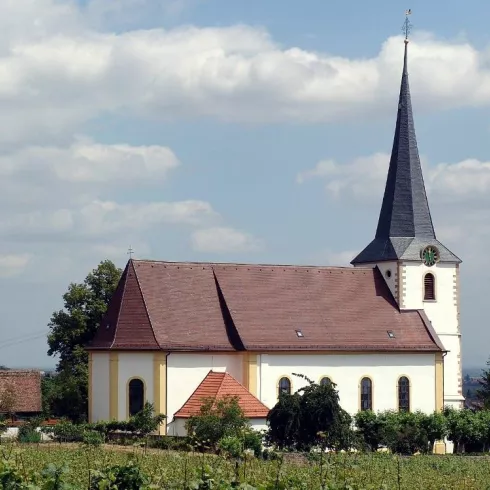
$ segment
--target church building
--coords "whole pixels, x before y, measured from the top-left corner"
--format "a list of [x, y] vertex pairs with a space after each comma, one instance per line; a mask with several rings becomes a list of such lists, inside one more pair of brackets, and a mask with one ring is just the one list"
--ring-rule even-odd
[[265, 428], [267, 412], [276, 404], [280, 392], [294, 392], [306, 384], [302, 374], [319, 383], [334, 382], [338, 391], [342, 407], [352, 414], [362, 410], [419, 410], [429, 413], [447, 406], [462, 408], [461, 341], [459, 317], [459, 258], [436, 239], [425, 188], [416, 140], [409, 87], [406, 41], [395, 133], [385, 190], [374, 239], [352, 261], [353, 267], [333, 267], [220, 263], [181, 263], [129, 259], [106, 315], [89, 347], [89, 421], [117, 419], [122, 420], [139, 411], [146, 401], [153, 403], [157, 412], [167, 414], [167, 419], [160, 429], [160, 434], [185, 435], [185, 419], [196, 413], [203, 398], [236, 395], [253, 427]]

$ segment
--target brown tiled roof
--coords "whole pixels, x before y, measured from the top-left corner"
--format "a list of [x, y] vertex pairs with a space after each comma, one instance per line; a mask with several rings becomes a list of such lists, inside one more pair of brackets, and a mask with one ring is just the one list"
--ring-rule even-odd
[[0, 412], [2, 412], [1, 402], [4, 392], [11, 387], [14, 394], [13, 401], [13, 412], [18, 413], [30, 413], [42, 411], [41, 396], [41, 375], [39, 371], [13, 370], [0, 370]]
[[247, 418], [266, 418], [270, 410], [233, 377], [228, 373], [210, 371], [194, 392], [179, 410], [174, 415], [175, 418], [187, 418], [199, 414], [202, 404], [207, 399], [220, 400], [229, 397], [237, 397], [239, 405]]
[[[435, 351], [443, 349], [424, 313], [418, 310], [400, 311], [378, 268], [352, 268], [161, 262], [130, 260], [93, 342], [88, 347], [94, 349], [154, 349], [196, 351], [201, 350], [224, 351], [246, 350], [397, 351]], [[388, 331], [393, 331], [393, 338], [388, 335]]]

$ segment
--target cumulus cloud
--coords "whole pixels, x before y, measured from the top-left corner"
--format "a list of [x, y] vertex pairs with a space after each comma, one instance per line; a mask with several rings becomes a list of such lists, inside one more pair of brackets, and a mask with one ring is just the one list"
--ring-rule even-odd
[[[371, 58], [350, 58], [279, 45], [265, 30], [244, 25], [217, 28], [181, 27], [168, 30], [156, 29], [104, 32], [104, 21], [94, 23], [93, 18], [112, 17], [115, 11], [125, 13], [139, 10], [140, 3], [181, 9], [181, 2], [151, 2], [147, 0], [93, 1], [84, 7], [74, 1], [58, 2], [54, 0], [21, 0], [0, 4], [0, 120], [3, 130], [0, 134], [0, 142], [41, 141], [47, 135], [68, 134], [85, 122], [105, 114], [120, 114], [168, 120], [192, 117], [208, 117], [226, 121], [263, 123], [279, 121], [306, 122], [329, 121], [381, 114], [395, 103], [401, 70], [403, 44], [400, 37], [391, 37], [383, 43], [377, 55]], [[490, 100], [490, 73], [487, 51], [480, 51], [468, 43], [440, 41], [428, 35], [419, 34], [410, 44], [410, 68], [414, 105], [424, 109], [488, 104]], [[11, 18], [22, 20], [12, 27]]]
[[[312, 179], [319, 179], [324, 182], [328, 194], [333, 198], [338, 199], [346, 195], [353, 196], [360, 199], [368, 199], [372, 197], [378, 197], [382, 194], [386, 179], [390, 158], [389, 154], [380, 152], [369, 156], [360, 157], [348, 162], [340, 163], [334, 160], [323, 160], [317, 163], [312, 169], [301, 172], [297, 175], [297, 182], [301, 184]], [[490, 205], [490, 201], [487, 197], [490, 191], [490, 162], [481, 161], [476, 159], [466, 159], [460, 162], [430, 165], [425, 158], [421, 157], [426, 188], [437, 200], [449, 200], [454, 203], [456, 201], [477, 199], [482, 206]]]
[[105, 145], [96, 143], [88, 139], [80, 138], [77, 142], [67, 147], [43, 146], [29, 146], [7, 154], [0, 155], [0, 176], [10, 176], [27, 172], [42, 175], [45, 180], [48, 174], [54, 180], [76, 183], [114, 183], [110, 185], [120, 185], [125, 182], [133, 185], [139, 181], [148, 182], [160, 181], [166, 178], [169, 171], [177, 167], [180, 163], [173, 151], [167, 147], [159, 146], [133, 146], [126, 144]]
[[192, 233], [192, 243], [193, 247], [196, 251], [212, 253], [247, 252], [254, 252], [260, 250], [263, 245], [261, 241], [250, 234], [232, 228], [222, 227], [213, 227], [196, 230]]
[[27, 213], [20, 213], [0, 217], [0, 231], [5, 239], [11, 238], [15, 239], [48, 237], [53, 241], [60, 235], [72, 240], [88, 239], [127, 232], [141, 232], [160, 224], [181, 224], [198, 226], [216, 219], [218, 215], [207, 202], [194, 200], [171, 202], [154, 202], [131, 204], [122, 204], [111, 201], [95, 200], [79, 208], [71, 208], [35, 211]]

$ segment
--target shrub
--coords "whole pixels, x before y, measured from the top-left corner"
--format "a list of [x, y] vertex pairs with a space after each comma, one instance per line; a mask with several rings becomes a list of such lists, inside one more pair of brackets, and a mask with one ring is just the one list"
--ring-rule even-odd
[[245, 450], [252, 450], [257, 458], [262, 454], [263, 439], [263, 435], [261, 433], [250, 428], [249, 430], [248, 428], [244, 430], [242, 437], [243, 439], [243, 446]]
[[83, 434], [83, 442], [86, 446], [95, 447], [99, 447], [104, 443], [105, 439], [104, 434], [100, 432], [98, 432], [94, 430], [85, 430]]
[[109, 489], [140, 490], [150, 483], [148, 477], [141, 470], [139, 466], [132, 462], [130, 462], [125, 465], [116, 465], [100, 471], [92, 472], [90, 483], [90, 490]]
[[218, 443], [218, 447], [222, 453], [229, 457], [237, 459], [242, 456], [244, 448], [243, 445], [243, 441], [239, 437], [235, 436], [224, 436]]
[[354, 418], [355, 424], [362, 443], [362, 449], [372, 451], [377, 451], [385, 443], [384, 424], [385, 420], [372, 411], [367, 410], [365, 411], [361, 411], [356, 414]]
[[41, 423], [41, 419], [37, 418], [33, 418], [26, 422], [20, 426], [17, 438], [20, 443], [40, 443], [42, 436], [38, 429]]
[[412, 413], [408, 412], [400, 412], [386, 411], [379, 416], [384, 419], [384, 437], [386, 446], [394, 453], [409, 455], [417, 452], [426, 453], [428, 452], [429, 443], [427, 435], [421, 423], [422, 414], [419, 412]]
[[226, 397], [220, 400], [206, 399], [201, 407], [199, 415], [191, 417], [186, 424], [186, 428], [196, 446], [201, 449], [209, 449], [216, 450], [219, 441], [225, 437], [230, 436], [234, 436], [239, 437], [243, 430], [248, 427], [248, 422], [238, 404], [238, 399], [235, 397]]
[[304, 376], [296, 375], [306, 380], [309, 384], [293, 394], [281, 394], [278, 402], [268, 414], [269, 431], [267, 437], [269, 442], [281, 448], [293, 448], [299, 450], [309, 450], [313, 447], [319, 446], [336, 450], [347, 449], [352, 445], [354, 437], [351, 427], [352, 420], [349, 414], [340, 406], [338, 393], [333, 383], [321, 385], [315, 383]]
[[[137, 436], [145, 437], [151, 433], [156, 431], [164, 420], [165, 420], [166, 416], [162, 414], [154, 414], [154, 408], [153, 404], [146, 402], [142, 411], [131, 417], [127, 423], [124, 423], [125, 428]], [[121, 428], [121, 422], [117, 425]]]
[[46, 427], [42, 428], [42, 431], [52, 436], [53, 440], [60, 443], [65, 442], [82, 442], [85, 427], [83, 424], [77, 425], [67, 421], [63, 421], [52, 427]]

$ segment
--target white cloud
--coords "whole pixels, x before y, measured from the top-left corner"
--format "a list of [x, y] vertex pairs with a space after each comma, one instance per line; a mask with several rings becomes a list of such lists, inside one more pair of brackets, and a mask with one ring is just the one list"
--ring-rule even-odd
[[351, 162], [345, 164], [341, 164], [333, 160], [322, 160], [312, 169], [299, 173], [297, 177], [297, 182], [302, 183], [313, 178], [319, 178], [326, 182], [325, 187], [329, 194], [335, 198], [339, 198], [343, 196], [347, 193], [359, 197], [366, 197], [375, 194], [386, 177], [390, 156], [384, 153], [377, 153], [370, 156], [357, 158]]
[[0, 277], [11, 277], [20, 274], [25, 269], [29, 262], [32, 257], [28, 254], [0, 254]]
[[[369, 156], [360, 157], [346, 163], [339, 163], [333, 160], [322, 160], [312, 169], [301, 172], [297, 177], [297, 182], [301, 184], [311, 179], [319, 179], [325, 183], [325, 188], [331, 197], [337, 199], [346, 195], [353, 196], [361, 200], [373, 197], [379, 198], [382, 194], [385, 183], [391, 155], [379, 152]], [[490, 201], [487, 197], [490, 192], [490, 162], [486, 162], [475, 159], [466, 159], [460, 162], [452, 163], [441, 163], [430, 167], [425, 158], [421, 157], [427, 193], [434, 195], [435, 199], [440, 200], [456, 201], [477, 199], [481, 205], [490, 205]]]
[[94, 200], [80, 207], [51, 210], [36, 211], [0, 217], [0, 229], [4, 236], [19, 238], [50, 236], [64, 236], [68, 239], [76, 240], [82, 238], [110, 236], [117, 234], [143, 231], [160, 224], [181, 224], [195, 226], [206, 224], [217, 219], [218, 215], [207, 202], [194, 200], [173, 202], [155, 202], [132, 204], [122, 204], [111, 201]]
[[[388, 38], [374, 58], [347, 58], [325, 53], [308, 51], [295, 47], [283, 47], [276, 43], [265, 30], [243, 25], [218, 28], [181, 27], [169, 30], [147, 29], [114, 33], [104, 32], [104, 22], [116, 13], [131, 17], [133, 12], [155, 5], [160, 9], [180, 10], [183, 4], [179, 1], [152, 2], [148, 0], [94, 1], [85, 9], [74, 1], [58, 2], [54, 0], [20, 0], [0, 3], [0, 122], [2, 129], [0, 141], [42, 141], [48, 135], [69, 134], [85, 122], [105, 114], [147, 117], [167, 120], [190, 117], [208, 117], [241, 122], [291, 121], [296, 123], [334, 120], [380, 114], [396, 104], [401, 69], [403, 45], [400, 37]], [[490, 103], [490, 73], [487, 50], [479, 51], [468, 43], [440, 41], [428, 35], [420, 34], [410, 42], [410, 69], [414, 104], [421, 108], [484, 105]]]
[[26, 147], [14, 152], [0, 156], [0, 175], [6, 176], [27, 171], [41, 173], [46, 177], [46, 173], [52, 173], [51, 177], [60, 181], [79, 183], [103, 183], [107, 185], [120, 185], [125, 182], [132, 184], [139, 181], [150, 182], [166, 178], [169, 171], [181, 164], [171, 149], [161, 146], [132, 146], [125, 144], [104, 145], [96, 143], [86, 139], [81, 139], [69, 147], [35, 146]]
[[232, 228], [222, 227], [212, 227], [194, 231], [192, 235], [192, 243], [193, 247], [196, 251], [212, 253], [245, 252], [254, 252], [260, 250], [263, 245], [261, 241], [249, 234]]

